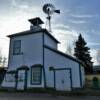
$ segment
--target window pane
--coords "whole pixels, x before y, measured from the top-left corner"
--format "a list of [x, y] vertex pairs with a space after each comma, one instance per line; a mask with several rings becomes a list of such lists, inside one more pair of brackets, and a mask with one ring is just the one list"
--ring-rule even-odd
[[13, 49], [13, 54], [20, 54], [21, 48], [21, 40], [16, 40], [15, 42], [14, 40]]
[[19, 48], [15, 48], [17, 49], [14, 49], [14, 54], [19, 54], [20, 53], [20, 49]]
[[20, 40], [16, 40], [18, 41], [14, 41], [14, 47], [16, 48], [20, 47]]
[[33, 85], [35, 82], [36, 84], [40, 83], [41, 79], [41, 67], [33, 67], [32, 70], [32, 74], [31, 72], [32, 76], [32, 81]]

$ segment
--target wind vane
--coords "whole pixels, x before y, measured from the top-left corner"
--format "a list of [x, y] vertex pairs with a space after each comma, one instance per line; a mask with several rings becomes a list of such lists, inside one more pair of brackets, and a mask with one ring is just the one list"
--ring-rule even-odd
[[49, 32], [51, 32], [51, 15], [54, 13], [56, 13], [60, 14], [60, 10], [55, 9], [55, 6], [53, 4], [47, 3], [48, 4], [44, 4], [43, 9], [43, 11], [46, 15], [47, 13], [47, 20], [49, 24], [48, 27], [49, 25]]

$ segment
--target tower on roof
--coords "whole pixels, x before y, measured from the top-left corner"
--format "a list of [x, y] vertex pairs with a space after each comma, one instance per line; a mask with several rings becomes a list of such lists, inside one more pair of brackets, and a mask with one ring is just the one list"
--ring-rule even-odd
[[45, 23], [38, 17], [34, 18], [27, 20], [31, 23], [30, 30], [35, 31], [37, 31], [41, 29], [41, 25]]

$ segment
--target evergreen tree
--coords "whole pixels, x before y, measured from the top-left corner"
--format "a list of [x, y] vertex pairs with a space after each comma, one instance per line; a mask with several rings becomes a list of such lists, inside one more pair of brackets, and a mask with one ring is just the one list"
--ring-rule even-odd
[[85, 41], [81, 34], [80, 34], [77, 41], [75, 42], [74, 55], [77, 59], [81, 60], [85, 65], [85, 73], [87, 74], [92, 72], [92, 66], [93, 64], [91, 60], [92, 58], [90, 55], [90, 51], [89, 53], [90, 48], [86, 46], [87, 43]]

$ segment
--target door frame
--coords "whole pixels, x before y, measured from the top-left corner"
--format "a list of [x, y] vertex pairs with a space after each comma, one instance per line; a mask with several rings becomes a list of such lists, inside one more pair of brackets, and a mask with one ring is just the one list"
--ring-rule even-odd
[[15, 89], [18, 90], [17, 86], [18, 88], [18, 72], [24, 70], [22, 71], [26, 71], [25, 72], [24, 85], [24, 89], [22, 90], [26, 90], [27, 88], [27, 80], [28, 72], [29, 68], [18, 68], [16, 72], [15, 79], [16, 80]]
[[58, 68], [50, 67], [50, 71], [53, 71], [54, 77], [54, 88], [56, 91], [56, 71], [63, 70], [69, 70], [70, 72], [70, 84], [71, 92], [73, 88], [72, 87], [72, 69], [70, 68]]

